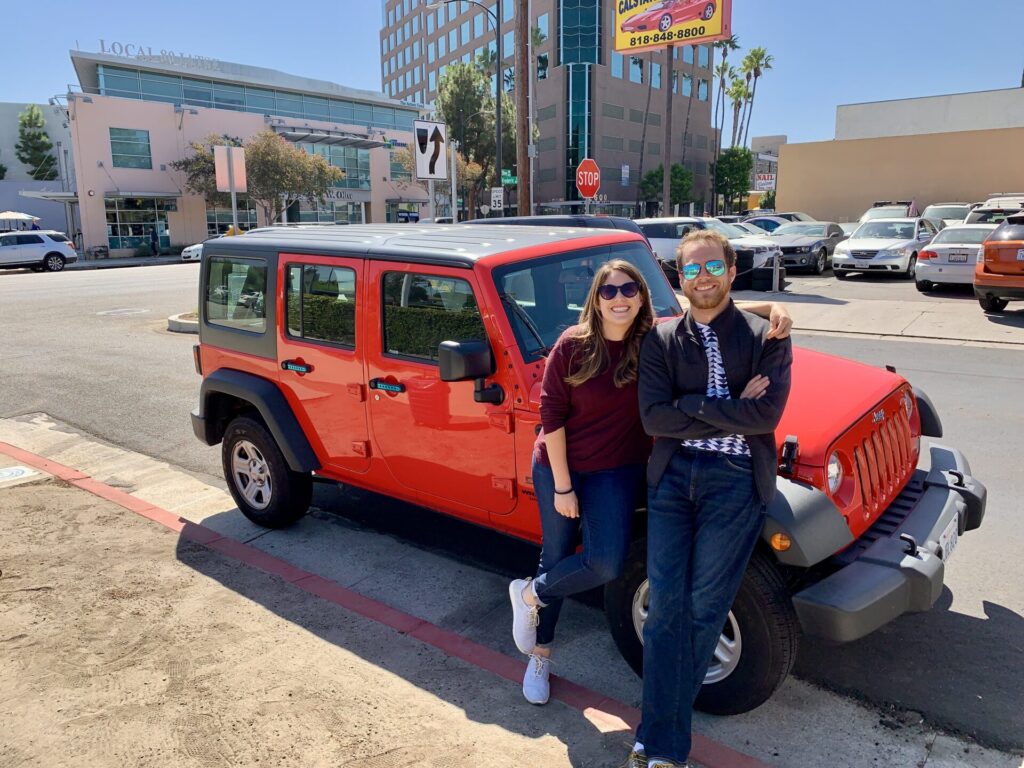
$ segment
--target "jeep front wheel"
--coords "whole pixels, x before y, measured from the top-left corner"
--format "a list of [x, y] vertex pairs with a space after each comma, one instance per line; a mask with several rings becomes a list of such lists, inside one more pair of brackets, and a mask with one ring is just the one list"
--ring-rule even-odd
[[240, 511], [253, 522], [266, 528], [285, 528], [305, 515], [311, 502], [312, 482], [310, 474], [292, 471], [272, 436], [262, 424], [253, 418], [241, 416], [231, 421], [225, 432], [222, 445], [222, 461], [224, 474], [230, 492]]
[[[698, 710], [717, 715], [739, 714], [752, 710], [768, 700], [787, 677], [795, 660], [798, 645], [799, 625], [783, 578], [768, 556], [755, 551], [748, 567], [708, 669], [695, 705]], [[620, 652], [637, 674], [643, 675], [643, 627], [647, 614], [649, 588], [646, 576], [646, 541], [638, 540], [633, 543], [623, 577], [605, 587], [605, 609], [611, 632]]]

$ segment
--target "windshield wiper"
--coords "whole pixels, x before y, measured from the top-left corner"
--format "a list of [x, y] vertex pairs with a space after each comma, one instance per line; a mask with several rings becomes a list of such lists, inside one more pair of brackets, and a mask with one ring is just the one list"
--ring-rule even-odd
[[545, 343], [540, 333], [532, 319], [516, 301], [513, 297], [506, 293], [500, 293], [499, 295], [502, 302], [512, 310], [512, 312], [523, 324], [528, 329], [539, 345], [537, 352], [542, 355], [546, 355], [550, 350], [550, 346]]

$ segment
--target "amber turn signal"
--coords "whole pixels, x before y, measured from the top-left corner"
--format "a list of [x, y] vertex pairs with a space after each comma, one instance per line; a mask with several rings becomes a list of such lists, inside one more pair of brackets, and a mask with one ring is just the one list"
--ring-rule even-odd
[[785, 533], [775, 533], [770, 538], [770, 543], [773, 549], [780, 552], [788, 551], [792, 544], [791, 538]]

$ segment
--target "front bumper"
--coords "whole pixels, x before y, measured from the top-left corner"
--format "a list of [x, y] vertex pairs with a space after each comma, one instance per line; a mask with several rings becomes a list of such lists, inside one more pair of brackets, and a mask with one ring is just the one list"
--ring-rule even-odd
[[870, 272], [874, 271], [895, 273], [906, 272], [909, 265], [909, 257], [875, 257], [867, 259], [856, 259], [846, 254], [834, 253], [831, 261], [833, 270]]
[[956, 519], [958, 535], [979, 527], [984, 516], [987, 494], [985, 486], [970, 476], [970, 468], [966, 458], [955, 448], [933, 444], [930, 449], [931, 469], [916, 471], [902, 493], [865, 534], [830, 562], [837, 570], [794, 595], [793, 603], [804, 632], [839, 642], [848, 642], [863, 637], [903, 614], [929, 610], [943, 590], [944, 566], [939, 538]]

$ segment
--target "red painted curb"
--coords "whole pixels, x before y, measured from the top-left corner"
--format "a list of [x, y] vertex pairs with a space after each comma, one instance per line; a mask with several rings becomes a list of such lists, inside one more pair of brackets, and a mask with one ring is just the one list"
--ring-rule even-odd
[[[0, 441], [0, 453], [53, 475], [79, 488], [170, 529], [185, 538], [249, 566], [278, 577], [300, 589], [434, 647], [451, 656], [517, 684], [522, 680], [526, 663], [419, 618], [395, 609], [293, 565], [279, 558], [180, 517], [92, 478], [77, 470]], [[552, 676], [551, 698], [605, 723], [614, 724], [621, 720], [634, 729], [641, 718], [637, 709], [560, 677]], [[765, 763], [695, 733], [690, 758], [708, 768], [770, 768]]]

